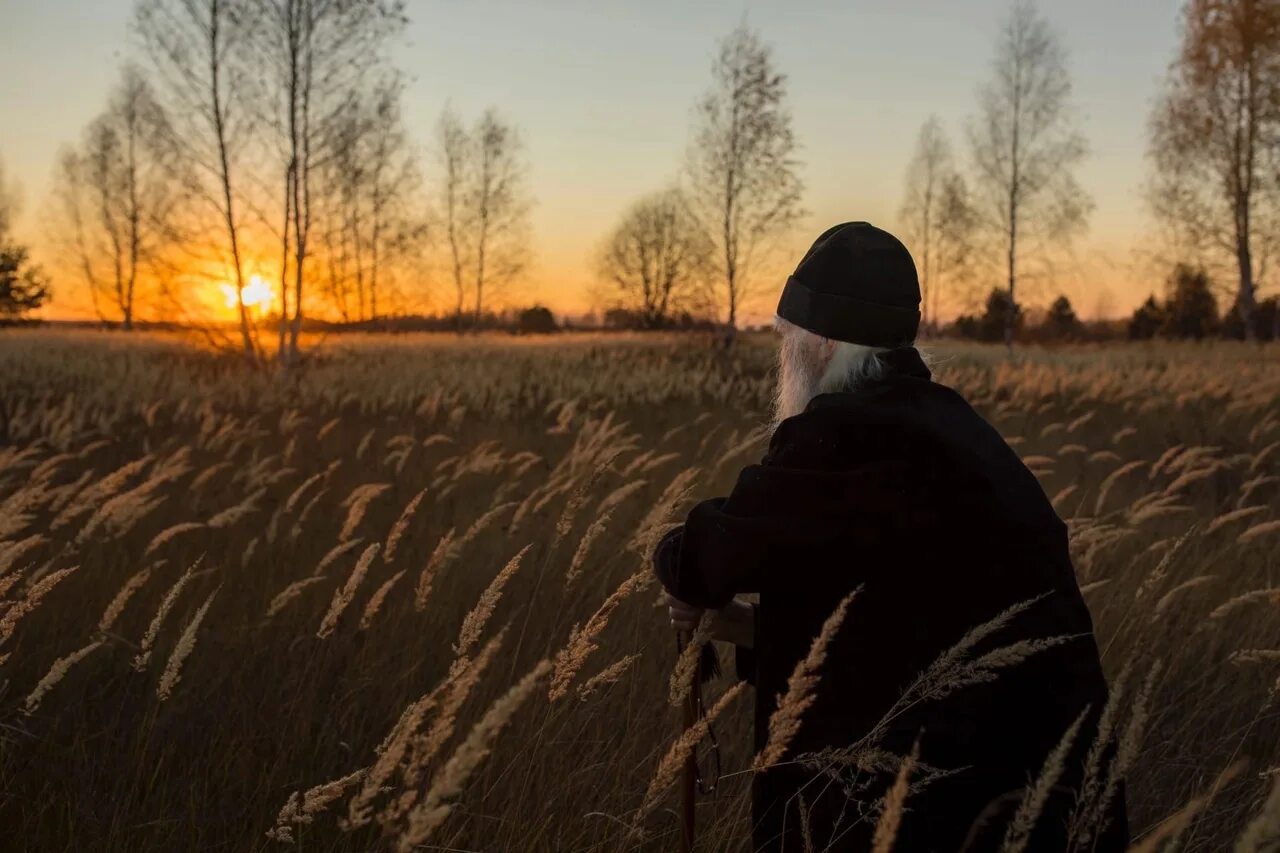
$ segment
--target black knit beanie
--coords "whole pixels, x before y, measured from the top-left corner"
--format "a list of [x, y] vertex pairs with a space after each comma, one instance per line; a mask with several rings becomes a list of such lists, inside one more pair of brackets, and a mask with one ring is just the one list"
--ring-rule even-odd
[[776, 312], [779, 317], [823, 337], [868, 346], [890, 348], [912, 344], [918, 331], [920, 294], [916, 267], [906, 247], [894, 236], [865, 222], [849, 222], [832, 227], [818, 237], [786, 283]]

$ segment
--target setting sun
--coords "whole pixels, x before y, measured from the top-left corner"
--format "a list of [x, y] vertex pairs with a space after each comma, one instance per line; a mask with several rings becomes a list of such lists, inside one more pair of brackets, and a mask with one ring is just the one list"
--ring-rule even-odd
[[[243, 289], [242, 297], [245, 307], [257, 307], [262, 310], [271, 303], [274, 293], [270, 285], [258, 275], [253, 275]], [[236, 287], [229, 283], [223, 283], [218, 286], [223, 294], [227, 308], [232, 309], [236, 308], [239, 301]]]

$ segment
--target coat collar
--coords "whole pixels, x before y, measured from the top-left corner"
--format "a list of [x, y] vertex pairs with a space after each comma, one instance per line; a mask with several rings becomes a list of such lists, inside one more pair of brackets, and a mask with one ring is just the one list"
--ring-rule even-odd
[[929, 381], [932, 375], [916, 347], [907, 346], [888, 350], [875, 355], [876, 360], [884, 366], [889, 374], [921, 379]]

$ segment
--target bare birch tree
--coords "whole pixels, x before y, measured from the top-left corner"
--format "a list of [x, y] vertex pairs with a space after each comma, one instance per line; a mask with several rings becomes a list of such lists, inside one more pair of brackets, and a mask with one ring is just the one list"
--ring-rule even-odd
[[61, 155], [56, 184], [67, 244], [101, 317], [105, 301], [126, 331], [133, 328], [140, 291], [146, 284], [156, 285], [164, 258], [180, 241], [178, 226], [185, 190], [179, 178], [179, 152], [175, 149], [169, 121], [138, 68], [127, 66], [111, 97], [107, 109], [87, 127], [81, 144]]
[[346, 320], [376, 320], [387, 307], [390, 289], [402, 264], [420, 257], [427, 232], [426, 213], [421, 207], [422, 177], [417, 156], [402, 123], [400, 111], [402, 81], [394, 75], [380, 82], [366, 97], [352, 102], [336, 122], [332, 153], [320, 175], [325, 197], [323, 215], [328, 278], [326, 290]]
[[1231, 268], [1235, 278], [1235, 307], [1248, 339], [1255, 336], [1253, 317], [1258, 287], [1280, 243], [1280, 3], [1275, 0], [1189, 0], [1183, 11], [1182, 43], [1152, 117], [1151, 159], [1155, 168], [1150, 200], [1158, 218], [1170, 228], [1181, 250], [1192, 257], [1178, 259], [1202, 263], [1211, 268]]
[[964, 277], [969, 267], [975, 218], [968, 195], [967, 185], [957, 170], [951, 147], [936, 116], [931, 116], [921, 128], [915, 153], [907, 172], [905, 196], [900, 213], [905, 241], [912, 250], [918, 264], [921, 292], [922, 328], [930, 328], [938, 322], [939, 307], [944, 288], [954, 288]]
[[699, 214], [716, 245], [717, 266], [727, 308], [727, 327], [735, 329], [744, 301], [750, 297], [756, 266], [779, 237], [784, 236], [802, 215], [801, 201], [803, 186], [797, 173], [796, 144], [786, 97], [786, 78], [775, 69], [771, 52], [754, 31], [742, 25], [721, 42], [712, 66], [712, 87], [696, 106], [696, 125], [688, 161], [692, 190]]
[[1085, 226], [1093, 203], [1075, 179], [1074, 170], [1087, 154], [1087, 143], [1076, 127], [1071, 101], [1071, 83], [1060, 39], [1030, 0], [1017, 0], [999, 34], [991, 80], [980, 92], [978, 114], [969, 127], [979, 221], [1004, 259], [1009, 305], [1005, 320], [1005, 342], [1011, 348], [1016, 319], [1016, 298], [1023, 259], [1034, 252], [1043, 253], [1054, 244], [1066, 241]]
[[697, 308], [707, 302], [702, 291], [709, 282], [713, 268], [714, 245], [691, 209], [685, 194], [679, 188], [669, 188], [642, 199], [630, 207], [602, 247], [598, 260], [599, 274], [610, 286], [619, 305], [635, 315], [645, 328], [662, 328], [677, 311]]
[[210, 234], [207, 242], [216, 265], [229, 270], [236, 293], [241, 348], [248, 362], [258, 364], [260, 351], [244, 294], [247, 279], [242, 232], [242, 201], [243, 157], [250, 142], [252, 112], [244, 100], [253, 90], [252, 69], [246, 65], [251, 10], [247, 0], [139, 0], [135, 10], [134, 28], [154, 66], [158, 99], [169, 116], [174, 143], [182, 152], [191, 178], [191, 189], [217, 221], [221, 237]]
[[253, 0], [256, 17], [255, 54], [270, 73], [268, 92], [275, 104], [273, 127], [282, 140], [285, 154], [282, 254], [292, 266], [292, 281], [281, 281], [281, 324], [288, 329], [280, 334], [279, 355], [286, 364], [298, 357], [313, 226], [316, 222], [319, 191], [315, 184], [316, 176], [350, 137], [343, 135], [343, 118], [353, 104], [368, 95], [370, 75], [385, 62], [385, 45], [406, 23], [403, 0]]
[[528, 220], [531, 204], [527, 191], [527, 167], [518, 130], [492, 109], [486, 111], [471, 129], [467, 129], [451, 109], [445, 109], [438, 126], [438, 153], [442, 174], [441, 205], [442, 229], [448, 242], [459, 330], [463, 328], [466, 303], [470, 301], [472, 327], [479, 326], [486, 302], [523, 272], [529, 259]]

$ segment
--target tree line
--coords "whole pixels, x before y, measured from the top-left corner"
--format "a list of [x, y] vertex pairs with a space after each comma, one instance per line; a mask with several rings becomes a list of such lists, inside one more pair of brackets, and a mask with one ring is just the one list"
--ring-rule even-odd
[[[249, 360], [296, 359], [305, 318], [320, 312], [354, 325], [376, 321], [429, 285], [442, 310], [435, 324], [461, 330], [486, 327], [531, 263], [529, 169], [519, 129], [493, 108], [469, 122], [451, 106], [439, 118], [430, 162], [424, 162], [403, 124], [405, 78], [389, 59], [389, 47], [407, 26], [404, 0], [138, 0], [132, 26], [137, 49], [104, 108], [59, 160], [55, 233], [100, 314], [130, 328], [144, 303], [180, 320], [201, 284], [224, 282], [238, 321], [238, 345]], [[1024, 302], [1052, 286], [1095, 205], [1075, 176], [1087, 157], [1063, 41], [1043, 12], [1029, 0], [1016, 0], [996, 34], [991, 70], [956, 147], [937, 116], [923, 122], [908, 170], [897, 226], [919, 265], [924, 329], [998, 338], [1010, 346], [1025, 330]], [[720, 42], [711, 62], [711, 83], [694, 107], [687, 154], [668, 183], [627, 207], [595, 249], [596, 298], [611, 325], [650, 329], [737, 326], [804, 218], [802, 170], [786, 81], [761, 34], [743, 24]], [[1172, 281], [1199, 270], [1224, 310], [1214, 326], [1247, 338], [1274, 337], [1278, 320], [1259, 293], [1275, 260], [1280, 195], [1280, 0], [1187, 0], [1182, 12], [1181, 41], [1150, 117], [1148, 202], [1159, 231], [1158, 254]], [[1066, 321], [1071, 305], [1054, 303], [1046, 315]], [[259, 304], [264, 279], [275, 304]]]

